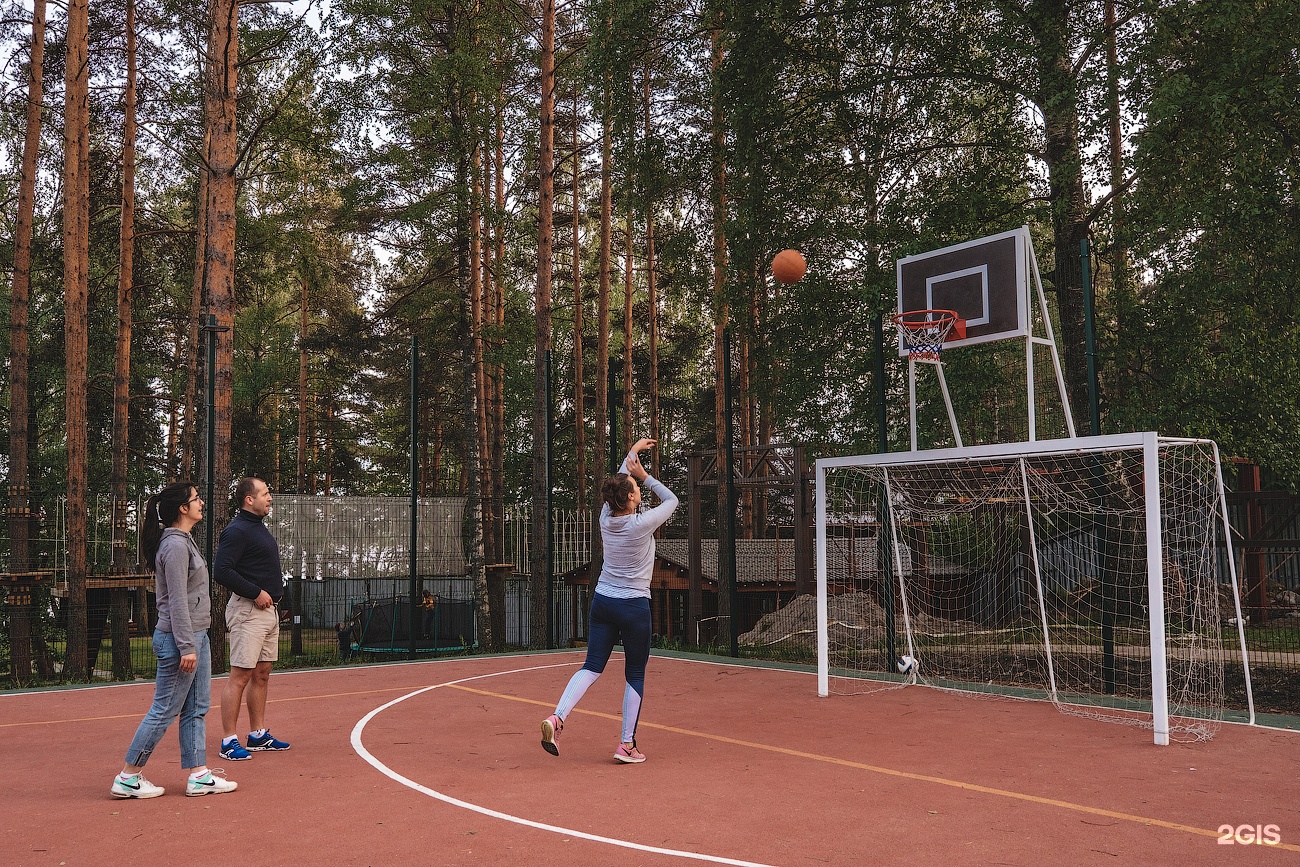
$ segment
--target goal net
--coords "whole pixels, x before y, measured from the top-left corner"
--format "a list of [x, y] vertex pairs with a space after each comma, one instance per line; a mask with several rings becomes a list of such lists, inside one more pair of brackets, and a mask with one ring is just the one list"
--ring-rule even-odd
[[1226, 679], [1244, 680], [1250, 706], [1249, 676], [1217, 449], [1213, 442], [1164, 438], [1148, 433], [827, 459], [817, 461], [818, 692], [852, 694], [918, 683], [966, 692], [1052, 701], [1065, 712], [1152, 727], [1156, 743], [1211, 738], [1223, 713]]

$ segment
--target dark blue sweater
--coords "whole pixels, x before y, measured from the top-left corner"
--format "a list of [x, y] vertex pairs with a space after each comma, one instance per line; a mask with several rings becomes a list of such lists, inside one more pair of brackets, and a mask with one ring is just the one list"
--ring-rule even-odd
[[284, 581], [277, 543], [260, 517], [241, 509], [221, 533], [218, 547], [214, 557], [214, 577], [217, 582], [242, 597], [255, 600], [263, 589], [277, 602], [281, 599], [284, 589]]

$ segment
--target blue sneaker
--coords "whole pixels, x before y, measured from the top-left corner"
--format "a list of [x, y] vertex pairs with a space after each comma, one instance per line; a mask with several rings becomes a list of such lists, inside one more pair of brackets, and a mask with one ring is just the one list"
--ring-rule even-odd
[[246, 743], [248, 751], [281, 751], [290, 749], [290, 744], [286, 742], [274, 738], [268, 730], [262, 736], [255, 736], [250, 733]]
[[252, 758], [251, 753], [242, 746], [236, 738], [231, 740], [223, 742], [220, 749], [220, 754], [222, 758], [228, 761], [240, 761], [247, 760]]

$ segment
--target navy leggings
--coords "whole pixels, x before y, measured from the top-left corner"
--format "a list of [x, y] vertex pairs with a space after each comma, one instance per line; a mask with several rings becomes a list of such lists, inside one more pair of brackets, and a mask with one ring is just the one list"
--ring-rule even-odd
[[598, 674], [602, 673], [616, 643], [621, 637], [625, 656], [625, 680], [640, 695], [644, 696], [644, 679], [650, 651], [651, 625], [650, 601], [647, 597], [615, 598], [596, 593], [591, 604], [587, 653], [583, 668]]

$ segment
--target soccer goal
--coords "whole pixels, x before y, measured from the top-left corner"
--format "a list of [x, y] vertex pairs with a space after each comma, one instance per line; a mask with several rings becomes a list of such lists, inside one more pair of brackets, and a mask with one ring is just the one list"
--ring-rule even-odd
[[1050, 700], [1065, 712], [1150, 727], [1158, 744], [1211, 737], [1222, 717], [1226, 688], [1244, 689], [1252, 724], [1255, 717], [1218, 450], [1214, 442], [1133, 434], [823, 459], [816, 463], [816, 531], [819, 695], [852, 694], [918, 683], [971, 693]]

